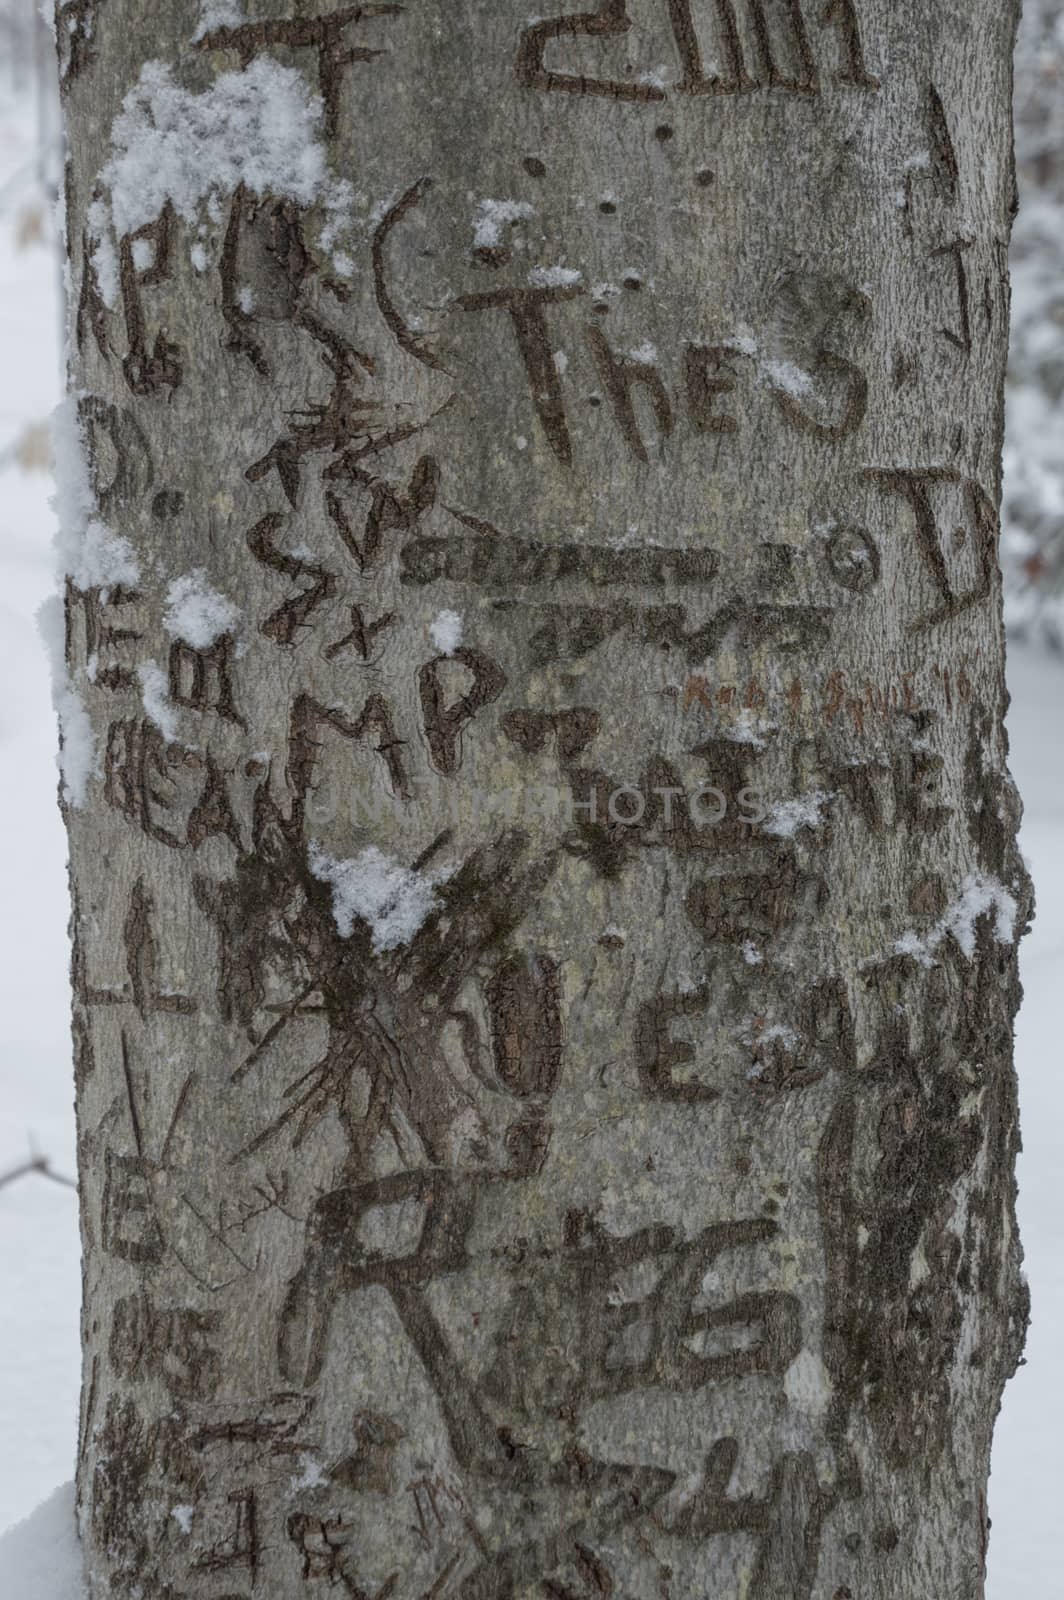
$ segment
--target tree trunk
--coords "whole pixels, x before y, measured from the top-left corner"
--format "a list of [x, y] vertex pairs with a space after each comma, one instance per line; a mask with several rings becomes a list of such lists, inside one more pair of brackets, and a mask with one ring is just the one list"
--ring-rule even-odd
[[520, 4], [374, 5], [244, 20], [235, 8], [72, 0], [58, 14], [68, 145], [72, 408], [60, 436], [66, 662], [57, 687], [72, 865], [76, 1060], [85, 1283], [79, 1518], [93, 1597], [621, 1597], [625, 1600], [964, 1600], [982, 1593], [991, 1426], [1026, 1323], [1014, 1220], [1016, 943], [1030, 912], [1006, 753], [997, 516], [1008, 305], [1012, 0], [615, 0], [535, 22]]

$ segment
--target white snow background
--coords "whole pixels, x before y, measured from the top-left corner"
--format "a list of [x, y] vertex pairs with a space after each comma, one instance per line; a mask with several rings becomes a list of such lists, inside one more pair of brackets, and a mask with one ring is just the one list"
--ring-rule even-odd
[[[55, 726], [47, 664], [33, 618], [53, 585], [51, 486], [47, 470], [21, 465], [17, 451], [51, 412], [59, 396], [55, 243], [47, 215], [40, 240], [16, 243], [41, 201], [32, 181], [32, 106], [0, 93], [0, 671], [5, 688], [0, 713], [0, 1174], [40, 1152], [63, 1174], [75, 1173], [72, 1076], [68, 1018], [65, 845], [56, 804]], [[1048, 1596], [1057, 1591], [1064, 1560], [1064, 1522], [1059, 1513], [1064, 1404], [1058, 1348], [1064, 1317], [1064, 1242], [1059, 1191], [1064, 1162], [1064, 1087], [1059, 1066], [1059, 987], [1064, 968], [1064, 661], [1045, 653], [1015, 647], [1010, 654], [1012, 765], [1027, 807], [1022, 839], [1037, 885], [1039, 914], [1021, 956], [1026, 997], [1016, 1036], [1025, 1147], [1020, 1166], [1020, 1217], [1034, 1304], [1025, 1364], [1009, 1386], [997, 1430], [991, 1483], [990, 1600]], [[0, 1594], [7, 1600], [80, 1600], [69, 1488], [53, 1491], [72, 1477], [78, 1421], [80, 1276], [75, 1191], [33, 1174], [0, 1188], [0, 1528]]]

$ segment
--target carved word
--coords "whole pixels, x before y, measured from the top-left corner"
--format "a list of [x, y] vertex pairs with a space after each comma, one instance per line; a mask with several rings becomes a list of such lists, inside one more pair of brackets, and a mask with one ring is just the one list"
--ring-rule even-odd
[[[833, 443], [857, 431], [865, 417], [868, 395], [868, 381], [862, 369], [829, 347], [831, 332], [847, 319], [867, 322], [871, 308], [867, 297], [852, 286], [812, 274], [794, 274], [779, 288], [777, 309], [782, 317], [797, 312], [807, 318], [800, 345], [787, 347], [784, 359], [764, 360], [751, 340], [733, 340], [717, 344], [685, 343], [682, 353], [682, 397], [691, 426], [698, 434], [722, 436], [740, 432], [740, 420], [727, 408], [728, 398], [739, 386], [740, 365], [745, 361], [768, 390], [788, 426]], [[548, 322], [548, 308], [581, 297], [586, 291], [578, 284], [541, 287], [509, 287], [457, 297], [455, 307], [466, 312], [503, 311], [508, 314], [527, 377], [532, 404], [554, 455], [567, 466], [573, 464], [573, 449], [562, 379], [553, 356], [559, 342]], [[655, 358], [616, 353], [599, 326], [589, 323], [582, 335], [617, 425], [633, 458], [647, 464], [649, 455], [633, 402], [640, 389], [647, 396], [661, 443], [674, 432], [677, 410]]]

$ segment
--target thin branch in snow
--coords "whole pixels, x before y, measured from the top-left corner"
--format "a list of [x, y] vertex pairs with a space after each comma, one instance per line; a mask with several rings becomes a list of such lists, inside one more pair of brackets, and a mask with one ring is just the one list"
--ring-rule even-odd
[[0, 1173], [0, 1188], [31, 1174], [37, 1174], [65, 1187], [76, 1190], [78, 1186], [76, 1181], [52, 1169], [50, 1158], [46, 1156], [33, 1156], [28, 1160], [4, 1173]]

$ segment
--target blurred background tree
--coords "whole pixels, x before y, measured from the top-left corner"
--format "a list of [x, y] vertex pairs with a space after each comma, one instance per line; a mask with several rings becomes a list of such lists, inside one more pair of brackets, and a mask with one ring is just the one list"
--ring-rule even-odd
[[1020, 207], [1012, 244], [1013, 327], [1007, 396], [1003, 560], [1007, 584], [1007, 615], [1012, 632], [1039, 641], [1064, 654], [1064, 0], [1025, 0], [1016, 59], [1016, 130]]

